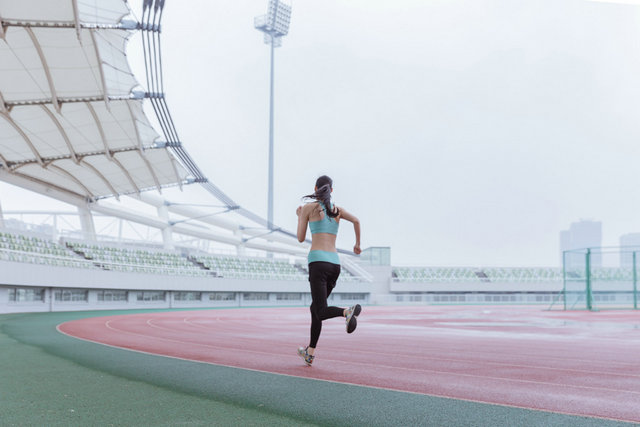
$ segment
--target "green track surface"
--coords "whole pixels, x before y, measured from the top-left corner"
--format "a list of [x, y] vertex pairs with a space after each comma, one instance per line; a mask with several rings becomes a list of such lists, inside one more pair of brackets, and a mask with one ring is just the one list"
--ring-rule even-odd
[[57, 332], [56, 325], [69, 320], [98, 316], [128, 314], [134, 311], [18, 314], [0, 315], [0, 426], [191, 426], [200, 425], [240, 426], [263, 425], [286, 426], [319, 425], [366, 426], [626, 426], [630, 424], [521, 409], [312, 380], [180, 360], [117, 349], [72, 338]]

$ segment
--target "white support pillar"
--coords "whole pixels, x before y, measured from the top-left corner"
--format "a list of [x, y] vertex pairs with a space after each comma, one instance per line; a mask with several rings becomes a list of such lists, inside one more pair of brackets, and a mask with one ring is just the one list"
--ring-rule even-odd
[[[162, 235], [163, 239], [164, 249], [169, 250], [174, 249], [174, 246], [172, 236], [172, 229], [171, 225], [166, 225], [168, 226], [162, 228]], [[170, 224], [168, 206], [164, 204], [157, 207], [158, 217], [162, 220]]]
[[5, 226], [4, 221], [2, 207], [0, 202], [0, 228], [4, 228]]
[[53, 216], [52, 238], [52, 240], [57, 241], [59, 235], [58, 230], [58, 223], [57, 218], [58, 220], [58, 215], [54, 213]]
[[245, 253], [246, 248], [243, 242], [242, 243], [243, 235], [242, 229], [238, 228], [234, 231], [234, 236], [238, 237], [241, 243], [237, 245], [236, 246], [237, 255], [240, 256], [245, 256], [246, 251]]
[[95, 241], [96, 237], [95, 228], [92, 214], [90, 210], [87, 205], [78, 205], [78, 211], [83, 234], [83, 238], [88, 241]]

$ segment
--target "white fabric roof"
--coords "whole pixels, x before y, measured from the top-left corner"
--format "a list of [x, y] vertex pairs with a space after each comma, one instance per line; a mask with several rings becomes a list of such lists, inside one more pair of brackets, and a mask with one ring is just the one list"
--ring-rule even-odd
[[124, 0], [0, 0], [0, 157], [0, 166], [16, 176], [40, 182], [91, 200], [185, 183], [188, 172], [163, 145], [156, 146], [157, 135], [142, 110], [142, 100], [131, 92], [137, 84], [126, 59], [125, 46], [131, 32], [119, 24], [129, 11]]

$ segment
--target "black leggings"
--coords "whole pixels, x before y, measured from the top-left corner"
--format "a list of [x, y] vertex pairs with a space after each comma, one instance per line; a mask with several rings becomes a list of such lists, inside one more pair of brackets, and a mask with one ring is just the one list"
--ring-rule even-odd
[[341, 270], [340, 265], [327, 262], [313, 262], [309, 264], [309, 277], [312, 299], [312, 303], [310, 307], [311, 315], [311, 330], [309, 347], [315, 348], [319, 339], [322, 327], [322, 321], [331, 318], [343, 316], [343, 308], [332, 306], [327, 306], [327, 298], [335, 286]]

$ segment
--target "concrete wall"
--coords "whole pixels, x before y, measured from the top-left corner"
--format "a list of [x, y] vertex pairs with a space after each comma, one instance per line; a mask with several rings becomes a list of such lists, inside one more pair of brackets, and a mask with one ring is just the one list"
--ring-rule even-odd
[[[174, 276], [52, 266], [4, 261], [0, 261], [0, 313], [116, 309], [163, 308], [192, 308], [238, 306], [285, 305], [310, 305], [309, 281], [232, 279], [227, 278]], [[369, 302], [371, 283], [339, 282], [330, 300], [336, 305], [347, 306], [357, 302]], [[35, 288], [44, 290], [43, 301], [30, 302], [22, 301], [9, 301], [9, 290], [16, 288]], [[54, 297], [55, 290], [77, 289], [88, 290], [87, 301], [56, 301]], [[102, 290], [128, 290], [128, 301], [98, 301], [98, 293]], [[137, 294], [141, 291], [166, 291], [165, 301], [137, 301]], [[176, 292], [199, 292], [203, 298], [199, 301], [180, 301], [176, 299]], [[209, 296], [221, 293], [236, 293], [232, 301], [209, 300]], [[250, 299], [254, 297], [266, 297], [267, 299]], [[291, 297], [295, 299], [282, 299]]]

